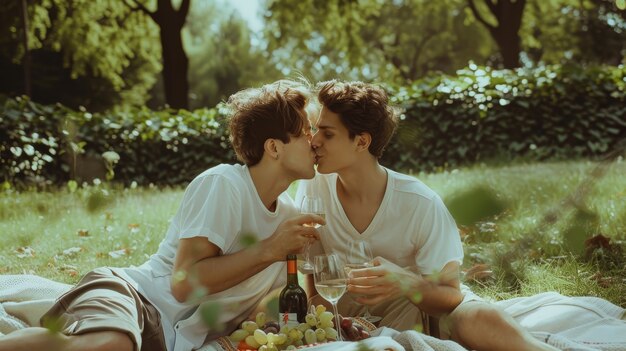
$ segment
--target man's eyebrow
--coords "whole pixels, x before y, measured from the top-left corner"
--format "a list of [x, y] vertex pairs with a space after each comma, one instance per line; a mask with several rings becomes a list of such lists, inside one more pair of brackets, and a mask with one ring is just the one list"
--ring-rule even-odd
[[327, 125], [321, 125], [316, 127], [318, 129], [335, 129], [337, 128]]

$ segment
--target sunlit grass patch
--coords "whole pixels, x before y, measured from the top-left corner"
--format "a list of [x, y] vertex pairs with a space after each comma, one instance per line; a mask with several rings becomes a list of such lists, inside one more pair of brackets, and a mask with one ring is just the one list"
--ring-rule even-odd
[[[617, 251], [598, 251], [586, 258], [574, 256], [564, 246], [563, 233], [572, 222], [573, 206], [564, 206], [564, 202], [588, 176], [596, 164], [588, 161], [573, 162], [519, 164], [508, 166], [490, 166], [482, 165], [434, 174], [415, 175], [447, 200], [458, 194], [478, 186], [485, 186], [507, 205], [502, 213], [461, 228], [465, 248], [464, 271], [480, 263], [479, 280], [467, 282], [480, 294], [497, 299], [526, 295], [547, 291], [556, 291], [569, 295], [597, 295], [626, 307], [626, 269], [619, 265], [624, 256]], [[3, 193], [0, 199], [0, 232], [2, 239], [0, 250], [0, 274], [32, 273], [63, 282], [74, 283], [86, 272], [98, 266], [125, 266], [142, 264], [156, 251], [182, 199], [183, 188], [158, 190], [148, 188], [126, 189], [101, 187], [78, 188], [73, 193], [68, 189], [50, 192]], [[584, 202], [585, 208], [596, 214], [597, 222], [589, 235], [601, 234], [610, 240], [612, 247], [624, 248], [626, 234], [626, 162], [621, 161], [613, 164], [603, 177], [594, 179]], [[91, 192], [106, 190], [106, 203], [89, 210], [88, 199]], [[288, 191], [293, 197], [296, 188], [294, 184]]]

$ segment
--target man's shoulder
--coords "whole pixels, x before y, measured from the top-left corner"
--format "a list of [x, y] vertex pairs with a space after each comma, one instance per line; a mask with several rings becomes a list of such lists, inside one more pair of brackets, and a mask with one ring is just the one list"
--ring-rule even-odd
[[208, 169], [196, 176], [190, 184], [188, 188], [193, 188], [211, 186], [215, 186], [215, 185], [228, 188], [243, 189], [246, 187], [246, 182], [245, 169], [242, 165], [221, 164]]
[[389, 176], [393, 182], [393, 189], [396, 193], [401, 194], [404, 196], [415, 197], [422, 199], [431, 200], [438, 195], [434, 191], [421, 181], [415, 177], [410, 175], [405, 174], [390, 170], [388, 170]]
[[228, 179], [234, 181], [239, 181], [244, 179], [244, 167], [240, 165], [236, 164], [221, 164], [206, 170], [197, 176], [196, 176], [195, 180], [199, 179], [203, 179], [209, 177], [214, 177]]

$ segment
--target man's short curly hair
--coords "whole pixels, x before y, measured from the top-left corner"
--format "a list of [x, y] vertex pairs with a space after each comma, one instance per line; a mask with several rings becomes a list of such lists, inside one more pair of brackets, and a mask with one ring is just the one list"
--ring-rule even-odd
[[319, 102], [331, 111], [338, 114], [342, 122], [349, 131], [349, 136], [352, 140], [356, 135], [366, 132], [371, 135], [372, 140], [368, 150], [374, 156], [379, 159], [398, 126], [398, 111], [390, 105], [388, 95], [381, 87], [357, 81], [351, 82], [344, 82], [333, 80], [319, 83], [317, 86]]
[[230, 111], [230, 120], [229, 125], [230, 139], [238, 159], [249, 166], [253, 166], [261, 161], [264, 151], [264, 144], [267, 139], [278, 139], [285, 143], [290, 142], [290, 136], [298, 137], [302, 135], [304, 128], [308, 123], [305, 107], [309, 101], [310, 92], [306, 84], [288, 80], [281, 80], [256, 88], [246, 89], [234, 94], [228, 99], [227, 106]]

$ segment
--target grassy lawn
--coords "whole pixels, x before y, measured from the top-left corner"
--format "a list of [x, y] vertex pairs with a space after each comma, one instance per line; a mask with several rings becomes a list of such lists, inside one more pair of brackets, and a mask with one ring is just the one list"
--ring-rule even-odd
[[[467, 281], [482, 296], [499, 299], [532, 294], [545, 291], [556, 291], [570, 295], [591, 295], [605, 298], [626, 308], [626, 270], [623, 252], [626, 238], [626, 162], [618, 161], [611, 166], [603, 177], [593, 179], [584, 203], [586, 208], [597, 215], [597, 221], [590, 234], [602, 234], [611, 239], [611, 249], [596, 251], [593, 259], [572, 255], [563, 245], [563, 232], [576, 220], [575, 215], [563, 201], [577, 189], [596, 165], [590, 162], [573, 162], [530, 164], [501, 167], [479, 166], [442, 173], [416, 175], [445, 199], [480, 184], [489, 186], [508, 206], [503, 214], [472, 226], [462, 227], [466, 255], [464, 270], [483, 263], [483, 279]], [[184, 188], [166, 189], [137, 188], [133, 189], [108, 188], [102, 185], [50, 193], [30, 192], [23, 193], [5, 192], [0, 199], [0, 232], [2, 239], [0, 250], [0, 274], [30, 273], [73, 284], [86, 272], [96, 267], [139, 265], [155, 252], [182, 197]]]

